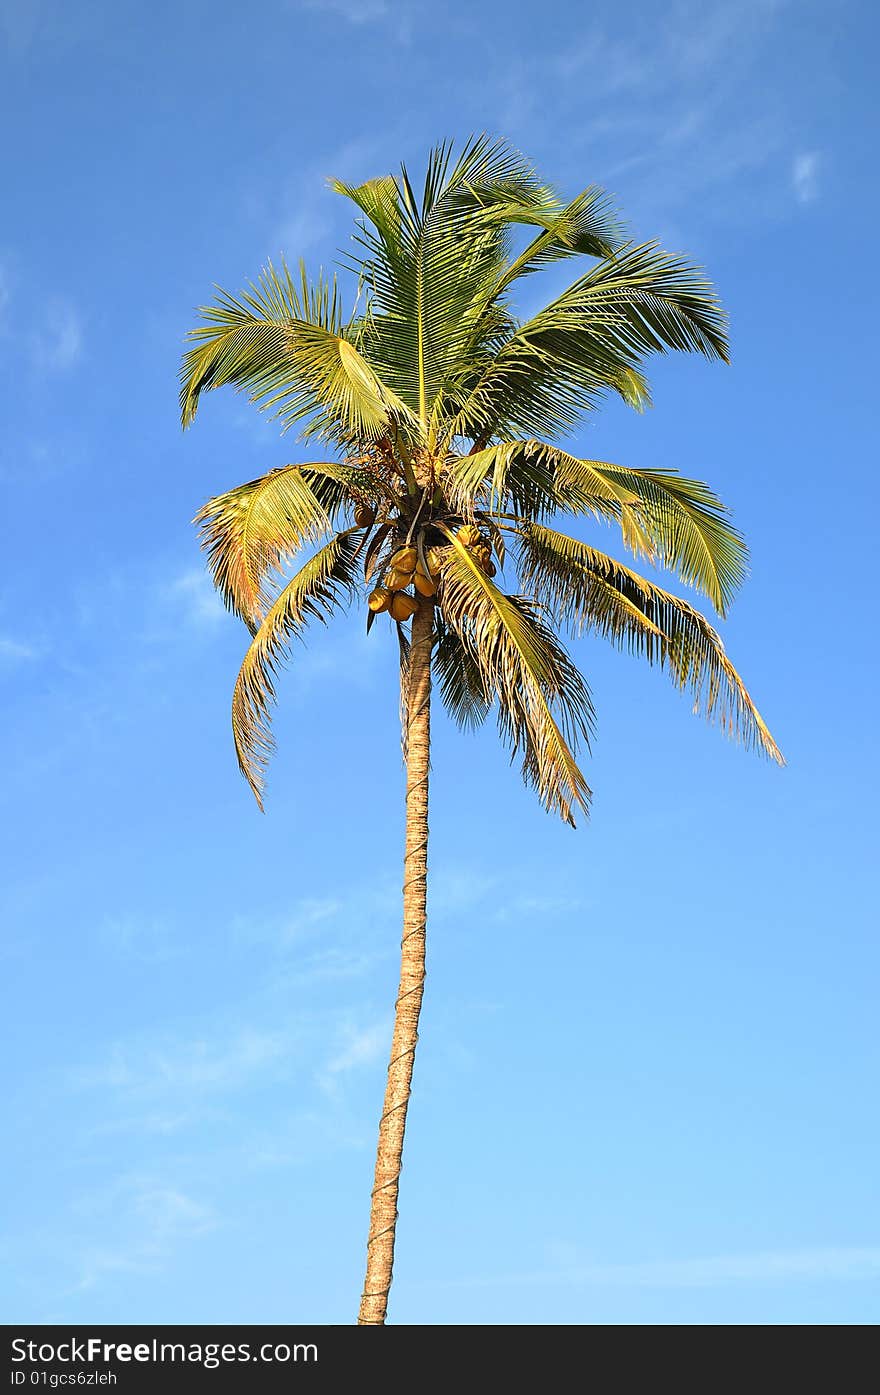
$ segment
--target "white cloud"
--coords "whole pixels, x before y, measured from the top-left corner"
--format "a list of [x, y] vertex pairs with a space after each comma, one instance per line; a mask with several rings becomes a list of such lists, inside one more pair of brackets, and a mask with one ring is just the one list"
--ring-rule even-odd
[[37, 657], [37, 651], [29, 644], [7, 636], [0, 636], [0, 665], [11, 666]]
[[175, 1184], [147, 1177], [123, 1177], [106, 1191], [85, 1199], [79, 1204], [80, 1219], [87, 1222], [89, 1238], [77, 1246], [75, 1239], [69, 1248], [76, 1254], [78, 1277], [74, 1291], [91, 1289], [106, 1276], [122, 1272], [156, 1272], [165, 1266], [181, 1243], [194, 1239], [215, 1229], [218, 1222], [212, 1209], [191, 1197]]
[[29, 342], [32, 360], [40, 370], [63, 372], [73, 367], [81, 356], [83, 345], [83, 335], [81, 319], [75, 307], [67, 300], [55, 299], [47, 305], [37, 326], [31, 333]]
[[383, 1059], [390, 1045], [391, 1035], [391, 1021], [386, 1015], [367, 1027], [356, 1031], [349, 1030], [347, 1042], [325, 1065], [325, 1075], [332, 1078], [359, 1068], [372, 1065]]
[[[677, 230], [683, 209], [702, 223], [729, 224], [781, 215], [784, 209], [777, 172], [791, 146], [792, 113], [772, 80], [772, 47], [786, 0], [678, 0], [646, 9], [643, 23], [631, 29], [588, 20], [572, 43], [552, 53], [539, 51], [526, 58], [510, 46], [494, 103], [503, 129], [531, 129], [530, 146], [553, 139], [553, 127], [563, 123], [570, 132], [563, 167], [554, 171], [565, 185], [585, 171], [619, 197], [625, 214], [670, 245], [693, 242], [691, 229]], [[540, 93], [551, 84], [554, 102], [542, 103]], [[755, 93], [744, 105], [743, 89]]]
[[187, 570], [181, 574], [165, 588], [165, 598], [179, 606], [185, 619], [198, 626], [212, 628], [228, 614], [206, 570], [196, 567]]
[[128, 912], [108, 918], [101, 926], [99, 933], [101, 941], [117, 954], [141, 963], [161, 963], [177, 957], [183, 952], [180, 935], [168, 920], [160, 916], [144, 916], [138, 913]]
[[791, 182], [793, 191], [798, 202], [804, 205], [811, 203], [818, 197], [819, 187], [820, 156], [817, 151], [799, 153], [793, 160], [791, 171]]
[[80, 1088], [115, 1092], [127, 1099], [149, 1101], [157, 1097], [166, 1102], [189, 1097], [199, 1102], [204, 1095], [239, 1089], [256, 1077], [262, 1078], [283, 1064], [291, 1054], [292, 1042], [288, 1033], [244, 1027], [230, 1038], [226, 1035], [213, 1039], [202, 1036], [191, 1040], [112, 1047], [105, 1060], [98, 1065], [79, 1069], [73, 1073], [73, 1083]]

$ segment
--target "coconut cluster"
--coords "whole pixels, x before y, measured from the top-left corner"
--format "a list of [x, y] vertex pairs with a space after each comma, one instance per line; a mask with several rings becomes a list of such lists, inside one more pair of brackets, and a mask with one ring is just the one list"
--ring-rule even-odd
[[374, 589], [368, 599], [369, 608], [377, 613], [388, 611], [395, 620], [404, 621], [410, 619], [418, 607], [418, 600], [406, 589], [412, 586], [417, 594], [423, 597], [433, 597], [436, 593], [437, 581], [441, 568], [441, 551], [436, 548], [429, 549], [423, 564], [415, 547], [405, 546], [393, 554], [390, 560], [390, 567], [383, 585]]
[[[433, 547], [424, 552], [424, 562], [417, 548], [407, 544], [393, 553], [390, 559], [390, 568], [384, 579], [384, 584], [371, 591], [368, 598], [369, 609], [375, 613], [387, 612], [398, 622], [409, 620], [418, 607], [418, 597], [433, 598], [436, 594], [444, 556], [443, 548]], [[457, 532], [457, 540], [467, 549], [483, 572], [491, 578], [497, 570], [492, 560], [490, 543], [477, 527], [466, 524]], [[416, 594], [409, 593], [410, 586]]]
[[466, 524], [457, 532], [457, 539], [468, 551], [473, 557], [482, 571], [491, 578], [496, 575], [496, 567], [492, 560], [492, 551], [490, 542], [475, 525]]

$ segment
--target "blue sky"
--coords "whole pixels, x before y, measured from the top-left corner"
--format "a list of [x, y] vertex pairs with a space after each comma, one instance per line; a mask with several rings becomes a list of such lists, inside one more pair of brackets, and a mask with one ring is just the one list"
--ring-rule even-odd
[[639, 238], [656, 237], [707, 265], [732, 315], [732, 367], [671, 356], [652, 365], [656, 406], [643, 417], [609, 405], [573, 441], [583, 454], [706, 477], [732, 507], [752, 546], [752, 573], [723, 634], [790, 763], [782, 772], [733, 748], [655, 674], [592, 641], [574, 646], [594, 691], [601, 729], [587, 773], [596, 792], [592, 822], [575, 833], [541, 813], [488, 729], [476, 740], [436, 721], [432, 817], [429, 975], [406, 1159], [392, 1319], [398, 1322], [862, 1322], [878, 1318], [876, 943], [871, 853], [876, 839], [874, 347], [877, 126], [870, 97], [877, 14], [855, 0], [709, 0], [608, 7], [336, 0], [63, 5], [59, 0], [0, 0], [3, 212], [0, 222], [0, 365], [5, 392], [0, 458], [6, 525], [0, 596], [5, 1090], [12, 1135], [4, 1166], [3, 1316], [9, 1321], [350, 1321], [359, 1295], [373, 1151], [396, 978], [402, 815], [394, 650], [383, 626], [366, 642], [360, 617], [314, 639], [284, 679], [266, 817], [260, 816], [234, 764], [227, 707], [246, 635], [211, 594], [188, 520], [207, 496], [296, 457], [294, 445], [232, 393], [211, 396], [185, 437], [176, 420], [176, 376], [182, 337], [215, 282], [235, 289], [281, 250], [316, 267], [348, 244], [348, 212], [323, 177], [365, 178], [420, 159], [433, 141], [486, 128], [510, 137], [571, 194], [594, 181], [612, 190]]

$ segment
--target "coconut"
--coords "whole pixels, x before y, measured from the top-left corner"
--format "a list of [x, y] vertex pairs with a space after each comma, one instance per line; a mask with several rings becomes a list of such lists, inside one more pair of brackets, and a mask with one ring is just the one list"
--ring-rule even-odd
[[389, 609], [392, 597], [392, 592], [385, 587], [378, 587], [371, 591], [368, 598], [368, 605], [371, 610], [377, 613], [383, 612]]
[[414, 576], [414, 583], [416, 591], [421, 595], [425, 597], [433, 596], [436, 592], [436, 586], [434, 580], [417, 569]]
[[412, 572], [408, 571], [404, 572], [393, 567], [386, 575], [385, 584], [393, 591], [397, 591], [402, 590], [410, 585], [412, 581]]
[[355, 525], [360, 528], [366, 528], [370, 526], [375, 519], [376, 513], [375, 509], [365, 503], [358, 503], [355, 507], [353, 516]]
[[473, 547], [481, 541], [481, 535], [479, 530], [475, 525], [465, 524], [459, 531], [457, 535], [459, 542], [466, 547]]
[[391, 563], [392, 567], [400, 571], [411, 573], [414, 569], [417, 561], [417, 552], [416, 548], [409, 546], [405, 546], [393, 554], [391, 558]]
[[402, 622], [410, 619], [418, 608], [418, 603], [413, 597], [403, 592], [396, 592], [392, 597], [389, 608], [392, 616], [395, 620]]

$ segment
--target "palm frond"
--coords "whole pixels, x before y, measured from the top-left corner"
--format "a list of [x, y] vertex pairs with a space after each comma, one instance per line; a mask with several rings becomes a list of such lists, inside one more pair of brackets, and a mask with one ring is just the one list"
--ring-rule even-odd
[[321, 277], [311, 286], [302, 267], [299, 287], [285, 265], [279, 273], [270, 263], [257, 282], [237, 298], [220, 290], [213, 305], [201, 308], [205, 323], [190, 333], [191, 349], [184, 355], [181, 376], [181, 410], [184, 426], [193, 421], [202, 391], [228, 385], [246, 391], [254, 403], [289, 425], [309, 418], [306, 434], [342, 442], [378, 439], [398, 420], [417, 425], [403, 402], [380, 379], [346, 335], [341, 316], [336, 284]]
[[426, 426], [436, 418], [447, 381], [474, 350], [475, 342], [486, 343], [511, 328], [509, 318], [501, 309], [491, 314], [487, 306], [507, 262], [507, 230], [514, 222], [541, 220], [542, 212], [560, 214], [559, 199], [539, 181], [530, 162], [504, 142], [481, 137], [468, 142], [456, 160], [451, 146], [439, 145], [430, 155], [421, 200], [416, 195], [404, 166], [399, 174], [356, 187], [336, 182], [334, 187], [354, 200], [372, 226], [361, 225], [357, 241], [363, 251], [355, 266], [370, 295], [370, 309], [358, 326], [358, 345], [381, 374]]
[[544, 597], [559, 619], [578, 631], [593, 630], [666, 670], [677, 687], [692, 692], [695, 713], [713, 721], [747, 748], [754, 748], [781, 764], [785, 763], [780, 751], [726, 652], [721, 638], [707, 620], [687, 602], [667, 592], [605, 554], [540, 524], [523, 523], [518, 530], [521, 541], [520, 572], [523, 583]]
[[493, 697], [486, 689], [480, 667], [455, 630], [447, 626], [439, 609], [437, 615], [437, 636], [433, 661], [442, 701], [447, 710], [458, 725], [464, 728], [475, 729], [483, 724], [491, 708]]
[[239, 766], [262, 809], [266, 768], [274, 747], [270, 726], [270, 708], [276, 699], [275, 681], [291, 640], [301, 637], [309, 619], [324, 621], [345, 599], [356, 592], [355, 562], [358, 543], [352, 534], [340, 534], [329, 541], [298, 571], [281, 593], [263, 620], [246, 654], [234, 688], [232, 708], [233, 731]]
[[725, 319], [716, 294], [702, 272], [669, 255], [652, 243], [624, 250], [599, 264], [523, 325], [483, 365], [475, 365], [471, 381], [461, 388], [449, 435], [470, 438], [524, 433], [545, 436], [568, 430], [610, 390], [637, 407], [649, 399], [640, 366], [646, 355], [671, 349], [697, 352], [727, 360]]
[[623, 499], [633, 500], [615, 481], [576, 467], [582, 464], [555, 447], [536, 440], [502, 441], [462, 456], [449, 456], [441, 472], [442, 485], [451, 506], [461, 513], [470, 514], [481, 508], [489, 512], [502, 513], [509, 508], [518, 516], [539, 518], [566, 509], [613, 521], [620, 520]]
[[201, 545], [206, 550], [209, 569], [227, 607], [253, 628], [264, 616], [267, 603], [266, 580], [285, 558], [294, 554], [306, 541], [316, 541], [331, 528], [331, 518], [308, 484], [299, 466], [286, 466], [211, 499], [199, 510], [194, 521], [200, 525]]
[[493, 289], [494, 298], [503, 293], [516, 279], [560, 260], [579, 255], [598, 257], [611, 257], [621, 244], [623, 228], [604, 190], [592, 185], [565, 206], [544, 211], [522, 212], [516, 221], [540, 226], [542, 230], [507, 266]]
[[515, 755], [522, 752], [522, 772], [526, 783], [535, 789], [544, 808], [556, 811], [573, 826], [573, 806], [588, 810], [590, 791], [572, 750], [581, 740], [588, 744], [595, 720], [591, 700], [583, 678], [528, 598], [507, 595], [496, 588], [450, 531], [450, 543], [442, 571], [441, 609], [445, 623], [455, 633], [480, 674], [484, 690], [498, 701], [500, 731]]
[[681, 476], [673, 470], [628, 468], [592, 460], [581, 460], [561, 452], [556, 452], [555, 480], [561, 505], [577, 512], [587, 512], [576, 503], [576, 492], [587, 495], [604, 487], [615, 491], [620, 502], [620, 519], [624, 543], [635, 556], [642, 556], [675, 572], [682, 580], [707, 596], [721, 615], [725, 614], [736, 589], [741, 585], [747, 573], [748, 553], [742, 534], [730, 523], [729, 512], [706, 483]]

